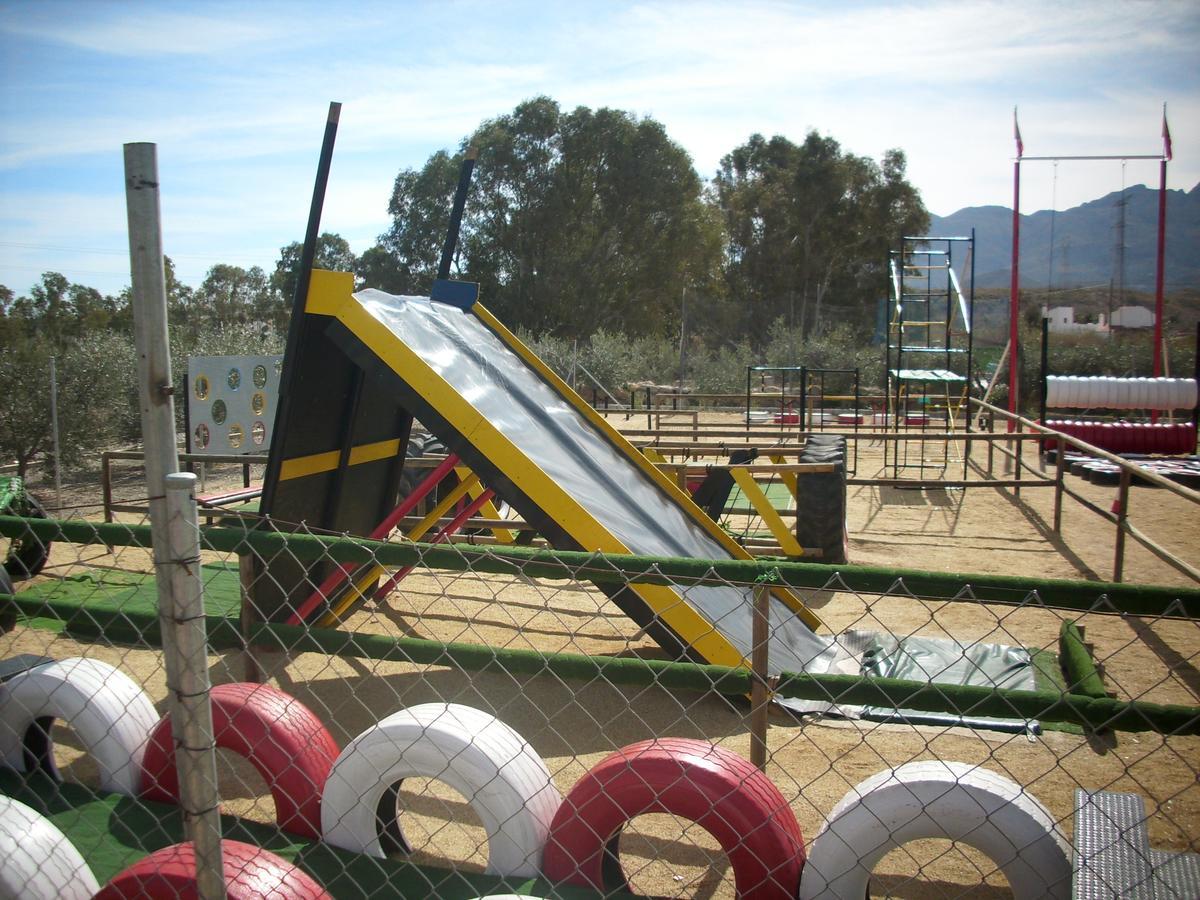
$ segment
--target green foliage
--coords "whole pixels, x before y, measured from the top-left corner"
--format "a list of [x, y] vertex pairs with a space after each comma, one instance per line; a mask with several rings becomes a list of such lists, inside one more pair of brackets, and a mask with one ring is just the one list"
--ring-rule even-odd
[[[458, 261], [459, 277], [480, 282], [485, 303], [512, 327], [585, 338], [602, 329], [633, 334], [663, 334], [678, 327], [679, 291], [686, 285], [716, 285], [721, 253], [720, 221], [704, 201], [701, 182], [685, 152], [667, 136], [660, 123], [617, 110], [580, 108], [564, 113], [554, 101], [543, 97], [520, 104], [513, 113], [483, 123], [468, 142], [479, 150], [473, 189], [464, 216]], [[439, 152], [420, 171], [404, 170], [397, 178], [389, 210], [396, 220], [379, 242], [394, 264], [393, 281], [410, 291], [427, 291], [439, 257], [461, 157]]]
[[273, 289], [263, 269], [256, 266], [249, 269], [219, 263], [210, 268], [204, 280], [194, 293], [188, 325], [192, 330], [235, 323], [241, 324], [258, 323], [272, 324], [286, 320], [288, 307], [279, 293]]
[[[296, 289], [304, 244], [297, 241], [282, 247], [274, 270], [269, 279], [270, 288], [279, 302], [273, 304], [272, 325], [277, 329], [286, 330]], [[356, 272], [358, 262], [347, 241], [337, 233], [325, 232], [318, 237], [314, 261], [314, 267], [333, 271]]]
[[702, 393], [740, 393], [745, 391], [747, 367], [762, 362], [746, 337], [735, 343], [726, 343], [713, 349], [699, 348], [689, 357], [694, 361], [688, 365], [696, 391]]
[[30, 464], [40, 458], [51, 461], [53, 449], [53, 423], [51, 412], [50, 356], [55, 356], [59, 442], [62, 466], [69, 469], [80, 465], [91, 455], [115, 441], [129, 411], [123, 402], [127, 388], [137, 383], [132, 371], [134, 356], [127, 337], [111, 331], [101, 330], [89, 332], [65, 350], [57, 350], [48, 337], [21, 338], [0, 354], [0, 456], [17, 461], [19, 475], [24, 476]]
[[744, 306], [749, 334], [760, 334], [779, 316], [806, 335], [824, 326], [826, 298], [837, 298], [838, 306], [860, 307], [867, 319], [885, 284], [886, 252], [901, 234], [922, 233], [930, 220], [917, 191], [905, 179], [906, 160], [902, 150], [889, 150], [881, 163], [843, 152], [835, 140], [810, 132], [800, 146], [779, 135], [768, 140], [757, 134], [724, 158], [715, 180], [716, 198], [727, 230], [728, 258], [725, 273], [731, 295]]
[[[789, 329], [783, 319], [778, 319], [770, 328], [768, 341], [763, 353], [764, 364], [774, 366], [804, 366], [810, 369], [838, 370], [858, 368], [860, 389], [864, 393], [875, 390], [882, 382], [883, 369], [882, 348], [871, 345], [861, 331], [847, 323], [839, 323], [806, 337], [801, 337], [796, 329]], [[852, 391], [853, 375], [835, 376], [825, 375], [827, 391], [846, 392]]]
[[[398, 294], [427, 294], [434, 278], [448, 227], [450, 211], [463, 154], [452, 157], [444, 151], [437, 151], [421, 170], [405, 169], [397, 175], [388, 209], [394, 224], [379, 238], [379, 244], [364, 254], [366, 284]], [[473, 227], [464, 223], [464, 232]]]
[[576, 341], [548, 334], [535, 335], [525, 330], [519, 330], [516, 336], [561, 378], [569, 383], [572, 371], [578, 358]]

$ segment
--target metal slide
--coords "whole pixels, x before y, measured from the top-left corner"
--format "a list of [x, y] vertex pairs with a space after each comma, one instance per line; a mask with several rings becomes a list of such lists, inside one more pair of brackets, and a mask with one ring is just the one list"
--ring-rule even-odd
[[[723, 532], [675, 484], [652, 465], [477, 302], [443, 303], [426, 297], [394, 296], [373, 289], [353, 293], [352, 279], [346, 274], [314, 271], [305, 313], [328, 320], [326, 335], [372, 377], [396, 390], [399, 400], [478, 472], [483, 479], [557, 547], [650, 556], [710, 559], [752, 558]], [[690, 656], [721, 665], [748, 665], [752, 642], [752, 591], [737, 586], [674, 587], [633, 584], [617, 602], [636, 620], [676, 639], [661, 642], [668, 650], [686, 647]], [[821, 621], [792, 593], [775, 587], [770, 600], [771, 671], [827, 671], [836, 655], [832, 636], [814, 633]]]

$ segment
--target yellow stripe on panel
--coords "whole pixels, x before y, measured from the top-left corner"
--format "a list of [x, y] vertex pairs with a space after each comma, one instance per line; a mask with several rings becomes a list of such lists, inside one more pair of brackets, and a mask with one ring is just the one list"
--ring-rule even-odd
[[803, 550], [766, 495], [746, 468], [740, 466], [729, 469], [735, 482], [769, 528], [786, 555], [791, 556], [803, 556]]
[[[590, 515], [574, 498], [516, 447], [417, 354], [352, 299], [348, 290], [340, 299], [323, 293], [315, 302], [320, 312], [335, 316], [384, 363], [410, 382], [419, 381], [422, 395], [459, 434], [503, 471], [521, 493], [531, 498], [585, 550], [609, 553], [630, 553], [629, 549]], [[630, 586], [681, 638], [715, 664], [742, 665], [743, 657], [711, 624], [670, 588], [634, 585]], [[569, 398], [573, 393], [528, 351], [521, 356]], [[670, 491], [679, 494], [679, 490], [635, 452], [643, 468]], [[472, 309], [492, 328], [504, 328], [477, 303]]]
[[[332, 471], [337, 468], [341, 453], [337, 450], [284, 460], [281, 466], [280, 480], [284, 481]], [[356, 446], [351, 449], [348, 462], [351, 466], [393, 457], [399, 454], [400, 444], [398, 438]]]

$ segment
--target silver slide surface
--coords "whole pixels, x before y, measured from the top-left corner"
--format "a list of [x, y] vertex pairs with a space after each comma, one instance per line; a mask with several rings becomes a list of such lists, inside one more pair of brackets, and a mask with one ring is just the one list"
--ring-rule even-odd
[[[719, 560], [735, 558], [696, 518], [704, 513], [667, 492], [575, 407], [572, 402], [531, 367], [474, 314], [424, 297], [398, 296], [371, 289], [353, 294], [354, 300], [394, 338], [402, 343], [511, 443], [526, 460], [491, 460], [518, 484], [522, 467], [536, 466], [567, 492], [590, 516], [634, 554]], [[770, 598], [771, 671], [827, 671], [834, 656], [831, 637], [816, 635], [779, 597]], [[674, 590], [748, 659], [751, 653], [752, 593], [748, 587], [710, 586]], [[572, 522], [558, 523], [571, 534]], [[528, 498], [546, 511], [532, 492]], [[413, 373], [400, 372], [401, 377], [413, 378]]]

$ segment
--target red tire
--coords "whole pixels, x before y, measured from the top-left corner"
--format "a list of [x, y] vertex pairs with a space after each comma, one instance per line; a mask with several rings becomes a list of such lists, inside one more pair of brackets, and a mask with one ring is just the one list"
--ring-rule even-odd
[[[224, 878], [228, 900], [330, 900], [330, 895], [304, 871], [267, 850], [233, 840], [222, 840]], [[156, 851], [118, 874], [96, 894], [93, 900], [120, 900], [124, 898], [171, 898], [175, 900], [199, 900], [194, 847], [190, 842], [173, 845]]]
[[[290, 695], [267, 685], [236, 683], [215, 686], [211, 692], [215, 744], [246, 758], [265, 779], [274, 798], [278, 827], [297, 835], [317, 839], [321, 836], [321, 795], [339, 750], [331, 735], [309, 709]], [[152, 732], [142, 764], [141, 795], [147, 799], [177, 803], [179, 787], [170, 719], [164, 716]]]
[[729, 859], [739, 897], [795, 898], [806, 853], [799, 825], [785, 798], [767, 776], [737, 754], [700, 740], [662, 739], [635, 743], [607, 757], [584, 776], [565, 799], [552, 823], [544, 856], [544, 874], [549, 878], [603, 891], [618, 888], [623, 880], [614, 846], [625, 823], [647, 813], [669, 813], [694, 821], [716, 838]]

